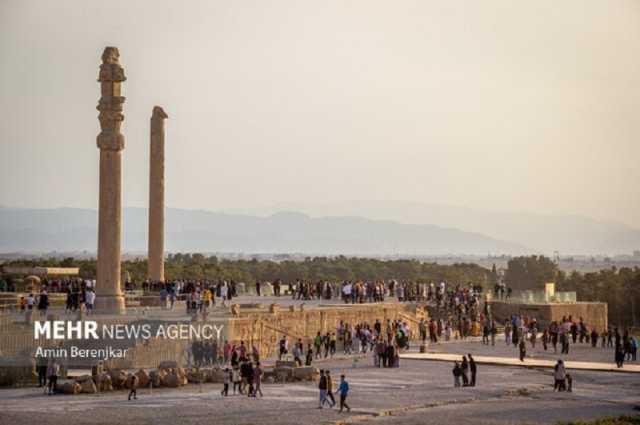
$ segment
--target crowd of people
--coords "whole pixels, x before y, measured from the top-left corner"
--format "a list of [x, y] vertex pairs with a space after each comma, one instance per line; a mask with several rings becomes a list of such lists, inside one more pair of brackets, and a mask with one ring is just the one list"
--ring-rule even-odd
[[40, 388], [44, 388], [44, 393], [48, 395], [54, 395], [57, 391], [57, 382], [60, 371], [60, 365], [56, 359], [49, 359], [42, 357], [38, 357], [35, 364], [36, 372], [38, 376], [38, 385]]
[[[54, 292], [62, 292], [66, 294], [65, 305], [65, 313], [81, 310], [91, 313], [95, 303], [96, 295], [91, 281], [75, 280], [71, 280], [62, 289], [59, 285]], [[50, 285], [42, 285], [38, 291], [31, 291], [25, 296], [21, 296], [18, 302], [18, 307], [21, 311], [38, 310], [42, 316], [45, 316], [50, 306], [50, 302], [49, 293], [52, 292]]]
[[223, 306], [228, 306], [233, 298], [238, 297], [238, 284], [234, 281], [219, 280], [217, 281], [207, 281], [178, 280], [174, 281], [170, 281], [157, 287], [159, 291], [160, 302], [162, 307], [173, 309], [178, 298], [184, 299], [187, 313], [202, 312], [206, 311], [211, 307], [215, 306], [217, 301]]
[[[429, 309], [430, 318], [419, 320], [416, 335], [403, 320], [348, 323], [341, 321], [334, 330], [316, 335], [305, 343], [301, 338], [290, 341], [285, 334], [277, 343], [277, 358], [292, 359], [297, 366], [312, 366], [317, 360], [333, 358], [341, 349], [343, 355], [355, 355], [354, 363], [364, 355], [371, 355], [374, 367], [391, 368], [400, 367], [400, 352], [409, 349], [411, 339], [418, 339], [422, 344], [464, 339], [480, 335], [482, 345], [495, 346], [499, 330], [488, 303], [484, 302], [482, 288], [473, 284], [456, 285], [399, 281], [354, 281], [336, 282], [320, 281], [315, 283], [299, 280], [286, 284], [279, 280], [271, 284], [274, 296], [290, 295], [294, 300], [336, 299], [348, 304], [374, 303], [392, 299], [400, 302], [415, 301], [422, 303]], [[515, 347], [521, 361], [525, 362], [528, 347], [534, 349], [538, 346], [562, 355], [569, 354], [571, 345], [582, 344], [593, 348], [612, 349], [617, 367], [623, 367], [624, 361], [637, 361], [638, 340], [628, 330], [615, 327], [599, 330], [580, 319], [567, 316], [542, 326], [535, 318], [524, 315], [514, 315], [502, 323], [505, 344]], [[237, 394], [261, 398], [264, 372], [258, 348], [252, 344], [195, 340], [187, 350], [188, 365], [197, 367], [220, 366], [224, 375], [222, 397]], [[143, 283], [144, 291], [157, 291], [163, 308], [174, 308], [177, 300], [184, 300], [187, 313], [202, 312], [217, 304], [225, 306], [238, 295], [239, 285], [233, 281], [210, 281], [177, 280], [164, 283]], [[48, 291], [66, 292], [66, 310], [71, 312], [84, 308], [90, 312], [95, 299], [92, 282], [71, 279], [58, 281], [54, 287], [48, 281], [35, 296], [33, 292], [20, 300], [22, 310], [36, 309], [45, 312], [49, 306]], [[476, 387], [478, 365], [469, 353], [453, 364], [454, 387]], [[322, 369], [318, 383], [320, 408], [337, 406], [335, 388], [330, 370]], [[572, 391], [573, 380], [561, 358], [553, 368], [554, 391]], [[56, 390], [56, 365], [46, 364], [37, 367], [40, 382], [51, 394]], [[343, 375], [337, 392], [340, 396], [340, 411], [350, 410], [346, 400], [350, 388]], [[505, 299], [511, 295], [509, 288], [501, 286], [494, 289], [497, 299]], [[254, 284], [256, 295], [263, 295], [265, 283], [258, 281]]]
[[[188, 356], [188, 366], [193, 360], [195, 367], [202, 367], [216, 365], [223, 367], [223, 387], [220, 394], [225, 397], [232, 395], [245, 395], [249, 397], [262, 397], [263, 393], [261, 387], [264, 371], [261, 365], [259, 349], [255, 346], [249, 349], [243, 340], [237, 346], [226, 340], [221, 348], [215, 342], [199, 341], [194, 341], [189, 349]], [[309, 366], [316, 359], [331, 357], [335, 354], [335, 333], [324, 336], [318, 335], [314, 340], [313, 346], [309, 343], [305, 364]], [[320, 397], [319, 409], [327, 405], [334, 407], [337, 403], [334, 396], [334, 386], [329, 370], [322, 369], [320, 373], [319, 383]], [[341, 413], [344, 409], [351, 410], [346, 401], [350, 386], [342, 374], [338, 390], [340, 397], [339, 405]], [[288, 338], [284, 334], [279, 342], [279, 360], [286, 358], [289, 352]], [[302, 341], [298, 340], [294, 345], [292, 354], [296, 363], [301, 366]], [[339, 329], [337, 333], [343, 336], [349, 332], [348, 327], [341, 324], [342, 333]]]
[[461, 362], [455, 361], [454, 366], [452, 371], [454, 379], [454, 387], [469, 386], [476, 387], [477, 377], [477, 365], [472, 355], [469, 353], [467, 356], [463, 356]]
[[552, 321], [546, 326], [540, 326], [535, 318], [525, 316], [515, 315], [505, 322], [504, 329], [505, 343], [518, 347], [521, 361], [526, 357], [526, 341], [533, 349], [539, 343], [545, 351], [552, 348], [555, 354], [560, 350], [560, 354], [569, 354], [571, 344], [583, 344], [595, 348], [600, 347], [604, 349], [609, 348], [614, 348], [614, 359], [618, 368], [623, 367], [624, 361], [637, 361], [638, 339], [630, 333], [629, 329], [625, 329], [621, 333], [618, 327], [608, 327], [600, 332], [593, 326], [590, 331], [584, 320], [580, 317], [577, 321], [571, 316], [565, 316], [559, 321]]

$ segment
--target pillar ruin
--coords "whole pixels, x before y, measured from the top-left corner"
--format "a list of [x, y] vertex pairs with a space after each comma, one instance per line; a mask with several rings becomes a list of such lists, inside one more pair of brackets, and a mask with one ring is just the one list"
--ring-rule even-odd
[[150, 175], [148, 232], [148, 278], [155, 282], [164, 282], [164, 214], [165, 210], [164, 201], [164, 167], [165, 135], [164, 120], [169, 117], [160, 106], [154, 106], [150, 122]]
[[97, 146], [100, 150], [99, 187], [99, 210], [96, 294], [95, 308], [97, 312], [118, 314], [125, 311], [125, 303], [121, 286], [121, 255], [122, 213], [121, 209], [122, 153], [124, 146], [124, 137], [120, 130], [124, 116], [122, 112], [125, 98], [121, 94], [121, 83], [126, 80], [123, 67], [119, 64], [119, 50], [114, 47], [106, 47], [103, 53], [98, 80], [101, 85], [101, 96], [98, 106], [101, 131], [97, 138]]

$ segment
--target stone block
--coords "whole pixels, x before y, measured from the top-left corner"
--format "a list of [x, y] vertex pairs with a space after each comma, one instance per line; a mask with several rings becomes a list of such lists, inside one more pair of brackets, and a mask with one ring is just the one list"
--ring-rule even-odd
[[159, 364], [158, 369], [161, 370], [175, 369], [178, 368], [178, 364], [177, 361], [167, 360], [168, 361], [163, 361]]
[[159, 387], [161, 386], [164, 379], [167, 374], [167, 372], [163, 370], [154, 370], [150, 372], [150, 380], [154, 388], [155, 387]]
[[82, 388], [80, 384], [76, 382], [68, 381], [70, 382], [66, 382], [62, 385], [60, 390], [63, 394], [68, 395], [75, 395], [80, 393]]
[[127, 380], [127, 375], [124, 371], [117, 369], [110, 369], [108, 372], [111, 379], [111, 382], [114, 389], [120, 389], [124, 388]]
[[97, 388], [95, 384], [92, 379], [90, 379], [84, 381], [80, 383], [81, 388], [80, 392], [83, 393], [89, 394], [93, 394], [97, 392]]
[[204, 370], [197, 369], [193, 368], [188, 371], [186, 376], [189, 383], [204, 383], [206, 380], [206, 374]]
[[150, 378], [149, 373], [142, 369], [140, 369], [137, 373], [136, 371], [136, 375], [138, 378], [138, 386], [142, 388], [144, 388], [148, 387], [150, 382]]
[[93, 380], [93, 378], [91, 375], [85, 374], [86, 375], [82, 375], [76, 378], [75, 377], [76, 382], [82, 383], [88, 380]]
[[125, 383], [124, 387], [127, 389], [137, 388], [140, 386], [139, 383], [140, 382], [136, 374], [127, 374]]
[[293, 379], [303, 381], [314, 381], [319, 377], [320, 373], [318, 368], [311, 366], [304, 366], [298, 367], [293, 368]]
[[98, 386], [101, 392], [113, 391], [113, 387], [111, 378], [109, 374], [105, 372], [97, 376], [97, 380]]
[[206, 382], [219, 383], [223, 383], [224, 381], [224, 370], [220, 368], [215, 368], [211, 369], [208, 375], [208, 381]]
[[288, 382], [292, 380], [293, 378], [293, 369], [295, 368], [289, 367], [276, 367], [274, 370], [274, 374], [276, 382]]
[[175, 388], [179, 386], [179, 379], [176, 373], [171, 373], [166, 375], [165, 375], [162, 380], [161, 385], [167, 387], [171, 388]]

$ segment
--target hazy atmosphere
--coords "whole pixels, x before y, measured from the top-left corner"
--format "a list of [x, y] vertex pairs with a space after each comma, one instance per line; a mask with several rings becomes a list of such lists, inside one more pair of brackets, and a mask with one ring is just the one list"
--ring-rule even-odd
[[[384, 213], [371, 202], [362, 208], [325, 208], [346, 201], [379, 200], [468, 207], [479, 210], [578, 215], [640, 227], [640, 169], [637, 164], [640, 151], [640, 3], [636, 1], [539, 1], [533, 2], [331, 1], [327, 2], [137, 1], [66, 1], [63, 8], [51, 1], [0, 0], [0, 114], [0, 206], [39, 208], [68, 207], [96, 209], [98, 192], [97, 103], [99, 97], [98, 66], [104, 45], [118, 46], [126, 75], [123, 131], [125, 135], [123, 201], [125, 206], [146, 207], [148, 200], [149, 119], [153, 105], [162, 105], [167, 112], [166, 204], [173, 208], [256, 212], [284, 204], [313, 215], [315, 205], [323, 205], [321, 215], [349, 214], [415, 223], [447, 225], [485, 233], [486, 229]], [[490, 234], [499, 238], [513, 240], [509, 235]]]
[[0, 425], [346, 425], [640, 425], [640, 365], [637, 358], [640, 329], [640, 0], [0, 0]]

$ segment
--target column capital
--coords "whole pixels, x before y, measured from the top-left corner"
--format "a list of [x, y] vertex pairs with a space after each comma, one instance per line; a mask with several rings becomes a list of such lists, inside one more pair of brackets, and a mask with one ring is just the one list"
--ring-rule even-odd
[[151, 118], [154, 119], [166, 119], [169, 117], [168, 116], [161, 106], [154, 106]]
[[101, 84], [101, 97], [96, 109], [100, 111], [98, 119], [100, 123], [101, 131], [97, 138], [97, 145], [99, 149], [111, 151], [120, 151], [124, 149], [124, 138], [120, 131], [121, 125], [124, 119], [123, 110], [123, 104], [126, 98], [121, 95], [121, 83], [126, 80], [123, 67], [119, 64], [119, 50], [115, 47], [106, 47], [102, 55], [102, 62], [100, 69], [98, 80]]
[[102, 55], [102, 63], [100, 66], [100, 70], [98, 80], [100, 82], [121, 82], [126, 81], [123, 68], [119, 62], [119, 50], [115, 47], [106, 47]]

